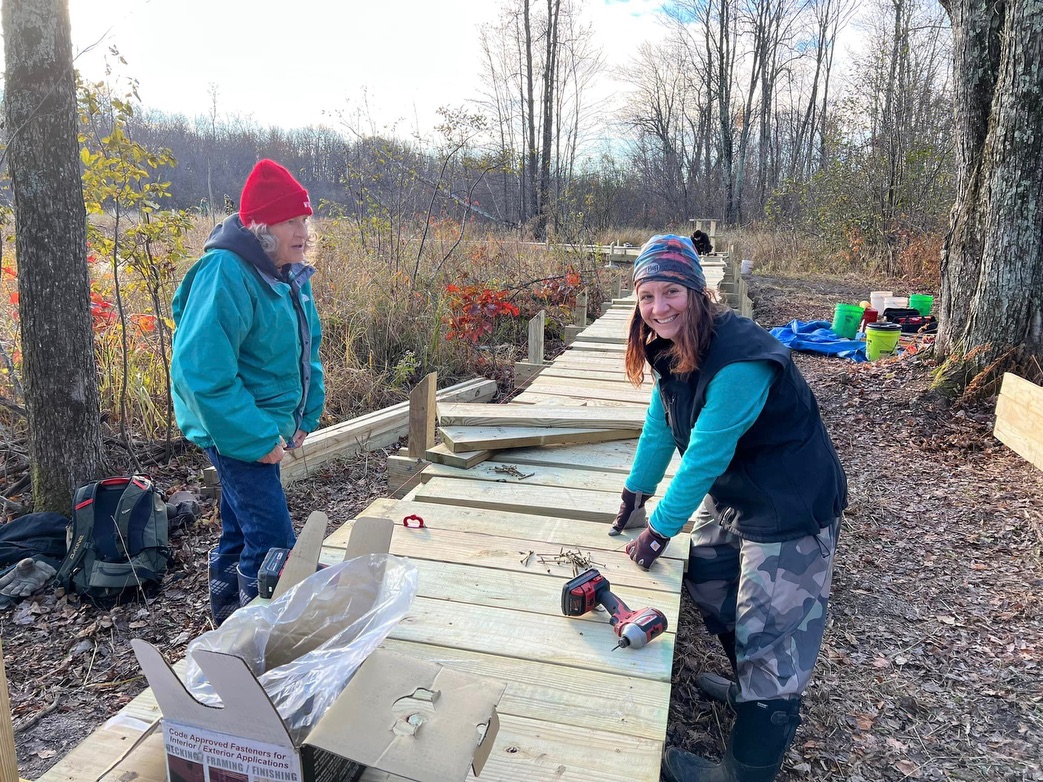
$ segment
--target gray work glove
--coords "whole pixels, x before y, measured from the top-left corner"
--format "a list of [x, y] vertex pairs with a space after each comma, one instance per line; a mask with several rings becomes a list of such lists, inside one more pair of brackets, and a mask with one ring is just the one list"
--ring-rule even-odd
[[639, 492], [632, 492], [624, 487], [621, 496], [622, 500], [619, 511], [608, 532], [609, 536], [618, 536], [624, 529], [645, 525], [647, 518], [647, 514], [644, 508], [645, 502], [653, 495]]
[[20, 561], [0, 578], [0, 595], [13, 598], [24, 598], [39, 590], [56, 575], [56, 570], [46, 563], [37, 561], [31, 558], [25, 558]]

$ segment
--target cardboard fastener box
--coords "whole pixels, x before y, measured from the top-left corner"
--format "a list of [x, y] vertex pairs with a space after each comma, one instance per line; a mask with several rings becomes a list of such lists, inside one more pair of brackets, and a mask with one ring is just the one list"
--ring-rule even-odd
[[[506, 685], [494, 679], [466, 674], [381, 648], [371, 653], [317, 724], [296, 744], [267, 694], [242, 657], [221, 652], [196, 650], [192, 656], [224, 705], [216, 708], [197, 701], [155, 647], [137, 638], [131, 643], [161, 710], [168, 781], [173, 782], [356, 782], [368, 767], [419, 782], [450, 782], [464, 779], [470, 770], [479, 775], [492, 749], [498, 727], [496, 709]], [[357, 528], [370, 546], [375, 538], [387, 551], [391, 521], [360, 518]], [[305, 563], [299, 572], [312, 572], [319, 552], [293, 552]], [[307, 547], [316, 538], [305, 529], [297, 545]], [[345, 559], [355, 555], [350, 544]], [[279, 592], [288, 588], [280, 581]]]

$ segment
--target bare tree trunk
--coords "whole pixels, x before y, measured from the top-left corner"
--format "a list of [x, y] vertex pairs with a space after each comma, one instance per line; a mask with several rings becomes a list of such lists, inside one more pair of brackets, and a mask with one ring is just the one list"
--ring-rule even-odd
[[66, 0], [6, 0], [2, 8], [6, 66], [5, 111], [10, 143], [10, 167], [16, 204], [15, 223], [20, 298], [19, 303], [34, 508], [68, 514], [75, 485], [97, 478], [102, 470], [99, 401], [90, 314], [90, 289], [86, 258], [86, 218], [80, 177], [75, 89], [69, 16]]
[[536, 207], [535, 238], [542, 240], [546, 239], [549, 214], [551, 206], [550, 179], [550, 168], [554, 134], [554, 93], [557, 75], [558, 39], [558, 24], [561, 0], [547, 0], [547, 26], [545, 34], [545, 51], [542, 102], [542, 137], [539, 176], [539, 187]]
[[1039, 32], [1043, 27], [1043, 0], [949, 0], [943, 3], [951, 18], [954, 38], [956, 129], [958, 160], [957, 195], [943, 252], [939, 348], [948, 358], [963, 361], [968, 352], [981, 347], [974, 361], [980, 367], [1011, 347], [1039, 361], [1043, 358], [1043, 234], [1040, 227], [1043, 208], [1043, 77]]
[[[536, 181], [538, 156], [536, 138], [534, 85], [533, 45], [530, 0], [523, 0], [525, 73], [525, 98], [527, 126], [526, 151], [527, 166], [526, 175], [527, 196], [524, 216], [526, 219], [537, 215], [538, 207]], [[535, 239], [544, 238], [537, 233]]]

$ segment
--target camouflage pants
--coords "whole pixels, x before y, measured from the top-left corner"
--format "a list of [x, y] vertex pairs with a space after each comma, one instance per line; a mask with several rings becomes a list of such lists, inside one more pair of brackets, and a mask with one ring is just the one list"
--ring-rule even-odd
[[758, 543], [740, 538], [724, 530], [709, 514], [704, 504], [695, 515], [686, 585], [710, 633], [718, 635], [735, 630], [740, 702], [800, 697], [808, 683], [823, 640], [834, 557], [840, 525], [839, 518], [818, 534], [778, 543]]

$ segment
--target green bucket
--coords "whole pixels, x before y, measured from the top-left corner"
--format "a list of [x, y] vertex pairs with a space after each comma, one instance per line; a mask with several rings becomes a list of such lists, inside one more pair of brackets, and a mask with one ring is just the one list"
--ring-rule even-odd
[[927, 317], [930, 313], [933, 305], [933, 296], [924, 294], [914, 294], [909, 297], [909, 307], [917, 310], [921, 316]]
[[832, 329], [839, 337], [847, 339], [854, 339], [857, 332], [858, 326], [861, 320], [863, 311], [861, 307], [842, 303], [837, 303], [835, 307]]
[[868, 360], [874, 361], [886, 355], [893, 355], [896, 351], [901, 333], [901, 326], [896, 323], [871, 323], [866, 325], [866, 353]]

